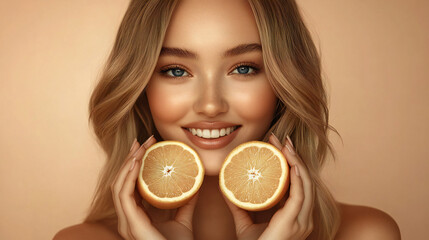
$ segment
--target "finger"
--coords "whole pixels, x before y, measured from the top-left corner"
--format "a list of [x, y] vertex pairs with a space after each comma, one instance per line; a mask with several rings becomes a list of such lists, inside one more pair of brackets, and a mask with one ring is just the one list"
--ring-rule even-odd
[[[269, 138], [269, 143], [271, 144], [280, 150], [282, 150], [283, 146], [277, 137], [274, 133], [271, 133], [270, 137]], [[285, 203], [289, 196], [289, 192], [290, 190], [289, 186], [287, 186], [288, 188], [285, 194], [282, 198], [280, 202], [278, 203], [278, 207], [281, 208], [283, 207]], [[285, 155], [284, 152], [283, 154]], [[290, 164], [289, 162], [288, 165]], [[289, 171], [290, 173], [290, 168]]]
[[235, 205], [228, 199], [222, 194], [233, 216], [234, 221], [236, 229], [236, 233], [239, 237], [248, 227], [252, 226], [253, 222], [248, 213], [244, 210], [240, 208]]
[[116, 212], [118, 217], [118, 230], [120, 233], [125, 235], [128, 234], [128, 223], [121, 204], [119, 197], [119, 193], [121, 190], [126, 177], [129, 171], [129, 169], [133, 163], [134, 158], [130, 158], [139, 153], [145, 148], [145, 143], [147, 146], [147, 142], [153, 138], [151, 136], [144, 144], [140, 146], [140, 144], [135, 140], [133, 145], [130, 150], [130, 152], [127, 157], [123, 165], [120, 169], [116, 176], [114, 181], [111, 187], [112, 194]]
[[301, 159], [297, 154], [289, 137], [282, 151], [285, 155], [291, 165], [297, 165], [301, 176], [300, 176], [303, 183], [304, 195], [304, 201], [301, 212], [299, 218], [300, 222], [307, 223], [312, 214], [312, 207], [314, 200], [314, 186], [307, 168]]
[[[305, 199], [303, 205], [302, 212], [298, 218], [300, 219], [300, 222], [309, 224], [309, 225], [313, 223], [313, 216], [315, 189], [314, 184], [310, 185], [312, 186], [306, 186], [304, 183], [304, 187]], [[310, 192], [310, 194], [306, 193], [309, 192]]]
[[[307, 224], [307, 225], [311, 230], [312, 232], [314, 225], [313, 217], [314, 203], [314, 198], [312, 202], [311, 200], [311, 205], [309, 211], [308, 210], [308, 214], [305, 218], [304, 216], [302, 221]], [[314, 197], [314, 192], [313, 195]]]
[[130, 149], [129, 153], [127, 157], [128, 159], [128, 156], [132, 156], [130, 155], [135, 153], [134, 152], [138, 149], [140, 144], [138, 142], [136, 138], [135, 138], [133, 143]]
[[128, 170], [131, 166], [135, 160], [135, 158], [130, 158], [130, 155], [135, 153], [136, 151], [140, 150], [140, 144], [136, 141], [133, 146], [124, 163], [117, 174], [113, 183], [111, 187], [113, 202], [115, 206], [116, 213], [118, 217], [118, 230], [121, 234], [125, 235], [128, 234], [128, 224], [127, 219], [122, 208], [121, 202], [119, 199], [119, 193], [121, 189], [129, 170]]
[[272, 133], [271, 134], [269, 138], [269, 143], [270, 143], [276, 147], [280, 150], [284, 147], [282, 145], [276, 136]]
[[284, 220], [291, 221], [289, 220], [295, 221], [302, 209], [303, 204], [304, 200], [304, 194], [303, 183], [301, 177], [297, 174], [301, 173], [295, 169], [297, 169], [296, 165], [294, 165], [291, 170], [291, 179], [290, 194], [283, 208], [278, 211], [273, 217], [280, 220], [279, 222], [284, 222]]
[[[301, 169], [305, 169], [304, 166], [296, 153], [291, 140], [289, 136], [287, 136], [287, 140], [285, 146], [283, 147], [277, 137], [272, 133], [269, 139], [271, 144], [275, 146], [280, 149], [286, 148], [288, 152], [282, 151], [285, 156], [288, 160], [289, 164], [301, 166]], [[306, 213], [310, 211], [312, 211], [308, 209], [308, 201], [310, 204], [310, 208], [311, 210], [312, 196], [314, 194], [306, 194], [306, 189], [305, 191], [306, 186], [305, 182], [310, 182], [311, 184], [311, 181], [306, 181], [302, 179], [301, 179], [303, 183], [304, 193], [304, 197], [303, 210], [300, 212], [304, 212]], [[307, 178], [308, 174], [305, 174], [304, 178]], [[290, 149], [291, 151], [288, 150]], [[309, 198], [310, 200], [307, 199]]]
[[175, 219], [178, 222], [182, 224], [186, 227], [191, 231], [193, 230], [192, 227], [192, 221], [193, 215], [198, 198], [198, 194], [200, 193], [197, 193], [190, 201], [183, 206], [179, 208], [176, 214]]
[[[151, 236], [154, 234], [159, 234], [156, 229], [152, 225], [150, 219], [144, 211], [143, 209], [138, 206], [134, 197], [135, 188], [136, 182], [139, 172], [141, 161], [139, 160], [133, 160], [128, 173], [126, 177], [122, 188], [119, 194], [119, 197], [123, 211], [128, 222], [128, 231], [130, 235], [137, 239], [144, 236], [146, 237]], [[134, 156], [138, 159], [142, 158], [144, 151]]]
[[[136, 222], [140, 221], [139, 217], [135, 217], [133, 214], [137, 212], [138, 207], [135, 199], [134, 196], [136, 181], [139, 173], [140, 161], [136, 160], [133, 160], [133, 164], [130, 165], [129, 173], [127, 175], [124, 181], [123, 186], [119, 194], [119, 198], [122, 206], [122, 208], [127, 218], [128, 219], [132, 221]], [[148, 222], [150, 220], [145, 213]]]
[[[132, 156], [134, 155], [137, 150], [139, 150], [140, 146], [139, 141], [138, 143], [137, 139], [134, 139], [134, 141], [132, 145], [128, 154], [124, 160], [122, 165], [118, 173], [120, 172], [124, 169], [126, 164], [130, 161], [132, 160]], [[114, 182], [118, 182], [117, 181], [119, 177], [119, 174], [117, 174], [115, 177]]]
[[157, 232], [151, 223], [150, 219], [143, 209], [137, 205], [136, 200], [134, 197], [135, 190], [137, 178], [139, 174], [140, 170], [141, 160], [146, 151], [146, 149], [156, 142], [156, 140], [152, 135], [143, 143], [133, 156], [133, 162], [129, 166], [128, 171], [126, 175], [124, 180], [123, 185], [119, 194], [119, 199], [121, 203], [122, 209], [127, 220], [129, 228], [129, 232], [133, 233], [132, 235], [136, 237], [138, 236], [136, 232], [139, 229], [144, 225], [147, 228], [141, 229], [147, 234], [151, 234]]
[[124, 237], [129, 237], [128, 232], [128, 223], [125, 215], [122, 209], [122, 207], [119, 198], [119, 193], [121, 189], [124, 180], [127, 173], [127, 166], [129, 169], [129, 167], [132, 163], [132, 159], [129, 159], [130, 155], [134, 153], [140, 146], [136, 139], [135, 139], [133, 144], [127, 157], [123, 165], [117, 174], [111, 186], [112, 196], [114, 203], [114, 204], [118, 219], [118, 232]]
[[[157, 141], [156, 140], [153, 135], [152, 135], [136, 150], [134, 152], [130, 152], [129, 157], [128, 158], [130, 162], [134, 157], [138, 160], [141, 160], [142, 156], [143, 158], [144, 153], [146, 150], [148, 148], [153, 144]], [[124, 178], [126, 174], [129, 171], [126, 171], [130, 168], [124, 164], [124, 166], [122, 166], [121, 171], [125, 173], [125, 174], [120, 177]], [[118, 182], [122, 182], [124, 181], [120, 181]], [[124, 169], [126, 170], [123, 170]]]
[[129, 156], [134, 157], [138, 154], [142, 152], [140, 151], [143, 151], [142, 147], [145, 148], [144, 150], [145, 152], [145, 149], [149, 148], [150, 146], [156, 142], [156, 140], [154, 136], [155, 135], [152, 135], [148, 138], [147, 138], [145, 142], [136, 150], [134, 150], [130, 151], [130, 152]]
[[[307, 173], [307, 169], [298, 155], [297, 155], [292, 142], [289, 136], [287, 136], [286, 144], [283, 147], [282, 145], [278, 138], [272, 133], [270, 137], [269, 138], [269, 142], [273, 145], [282, 150], [283, 153], [287, 159], [288, 163], [291, 166], [296, 164], [299, 166], [303, 173], [301, 175], [304, 185], [304, 193], [306, 200], [308, 195], [311, 200], [315, 194], [311, 190], [312, 194], [308, 193], [307, 195], [306, 192], [306, 186], [308, 182], [309, 182], [311, 186], [311, 181], [306, 179], [309, 179], [309, 174]], [[288, 195], [290, 194], [284, 194], [286, 195], [284, 196]], [[308, 204], [304, 204], [305, 206]], [[312, 204], [312, 201], [308, 201], [311, 202]], [[282, 205], [284, 205], [284, 202], [283, 203]], [[287, 197], [286, 199], [284, 201], [286, 201]], [[290, 149], [291, 151], [288, 150]]]
[[286, 143], [282, 146], [281, 150], [287, 159], [288, 163], [290, 166], [297, 165], [299, 166], [299, 171], [300, 169], [301, 176], [307, 176], [309, 175], [305, 164], [303, 162], [298, 154], [297, 154], [295, 149], [290, 141], [286, 140]]
[[119, 183], [118, 185], [122, 186], [123, 180], [124, 179], [127, 172], [127, 170], [129, 167], [126, 163], [130, 164], [131, 160], [138, 154], [145, 150], [144, 148], [147, 148], [150, 143], [154, 140], [156, 141], [152, 135], [140, 146], [137, 140], [135, 142], [125, 160], [119, 171], [119, 172], [123, 174], [118, 174], [115, 179], [114, 182], [118, 182]]
[[137, 140], [136, 138], [135, 138], [133, 143], [128, 154], [127, 155], [122, 166], [121, 167], [121, 168], [125, 165], [128, 160], [132, 160], [133, 155], [135, 154], [138, 149], [139, 151], [140, 145], [140, 144]]
[[120, 189], [120, 193], [129, 193], [132, 198], [133, 196], [136, 184], [137, 177], [140, 169], [136, 167], [136, 165], [140, 165], [144, 154], [149, 147], [156, 142], [156, 139], [152, 136], [147, 139], [140, 147], [135, 153], [133, 156], [133, 158], [129, 163], [125, 165], [118, 178], [117, 185], [121, 185]]

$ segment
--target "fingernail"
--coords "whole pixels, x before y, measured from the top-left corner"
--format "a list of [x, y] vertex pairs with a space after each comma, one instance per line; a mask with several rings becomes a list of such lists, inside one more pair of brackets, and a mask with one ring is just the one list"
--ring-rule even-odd
[[292, 147], [294, 147], [294, 146], [288, 134], [287, 137], [287, 138]]
[[148, 147], [147, 145], [151, 138], [153, 138], [153, 135], [147, 139], [139, 148], [133, 155], [132, 157], [135, 157], [141, 150], [141, 149], [145, 148], [146, 150]]
[[281, 146], [282, 145], [276, 135], [272, 132], [271, 131], [271, 135], [275, 138], [274, 139], [279, 146]]
[[130, 151], [130, 153], [132, 149], [137, 141], [137, 140], [135, 137], [134, 140], [131, 146]]
[[155, 135], [151, 135], [143, 144], [144, 147], [147, 148], [150, 146], [147, 146], [150, 141], [154, 136]]
[[294, 165], [295, 172], [297, 176], [300, 176], [299, 169], [298, 170], [298, 165]]
[[132, 171], [135, 166], [136, 162], [136, 158], [135, 157], [132, 159], [132, 163], [130, 168], [129, 171]]
[[136, 152], [134, 153], [132, 157], [134, 157], [140, 152], [142, 148], [145, 148], [143, 144], [142, 144]]
[[285, 145], [289, 152], [293, 155], [295, 155], [295, 150], [294, 152], [293, 146], [292, 148], [288, 142], [285, 144]]

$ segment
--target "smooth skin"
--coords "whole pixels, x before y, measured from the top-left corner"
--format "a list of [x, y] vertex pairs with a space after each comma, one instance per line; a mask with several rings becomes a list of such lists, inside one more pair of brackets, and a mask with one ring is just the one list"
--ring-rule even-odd
[[[239, 45], [253, 43], [260, 44], [259, 34], [250, 6], [246, 0], [181, 0], [174, 12], [162, 47], [178, 48], [185, 49], [195, 54], [196, 58], [171, 55], [160, 56], [154, 73], [146, 90], [152, 116], [158, 131], [163, 140], [175, 140], [185, 142], [198, 152], [206, 170], [206, 176], [198, 194], [186, 205], [176, 210], [160, 210], [150, 206], [141, 204], [141, 198], [135, 188], [142, 157], [146, 149], [157, 141], [152, 137], [142, 144], [135, 142], [126, 158], [111, 187], [116, 211], [118, 215], [118, 225], [112, 226], [86, 223], [67, 228], [59, 232], [53, 239], [233, 239], [313, 239], [311, 233], [314, 227], [312, 217], [314, 198], [314, 188], [302, 159], [296, 154], [291, 141], [287, 139], [284, 146], [273, 134], [268, 141], [281, 150], [290, 164], [290, 189], [278, 206], [264, 212], [248, 212], [238, 208], [223, 197], [218, 184], [218, 173], [225, 157], [236, 146], [247, 141], [261, 139], [268, 130], [275, 109], [276, 97], [267, 80], [263, 66], [262, 52], [257, 50], [233, 56], [225, 57], [226, 51]], [[341, 204], [342, 223], [336, 239], [343, 240], [400, 239], [399, 229], [395, 221], [387, 214], [372, 208]], [[192, 144], [183, 132], [182, 125], [197, 121], [219, 121], [235, 123], [242, 126], [235, 139], [223, 149], [202, 149]], [[237, 64], [250, 64], [243, 73], [238, 72]], [[171, 68], [176, 68], [182, 77], [174, 76]]]

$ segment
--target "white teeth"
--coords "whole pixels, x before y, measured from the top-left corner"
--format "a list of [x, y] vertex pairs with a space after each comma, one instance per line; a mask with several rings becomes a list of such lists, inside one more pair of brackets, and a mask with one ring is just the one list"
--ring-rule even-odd
[[226, 131], [223, 127], [220, 131], [220, 136], [225, 136], [226, 135]]
[[222, 137], [228, 135], [234, 131], [238, 127], [227, 127], [229, 128], [213, 129], [202, 129], [188, 128], [187, 130], [191, 132], [194, 136], [196, 136], [208, 139], [213, 138], [217, 138]]
[[206, 129], [205, 129], [201, 132], [203, 132], [203, 136], [201, 137], [206, 138], [210, 138], [210, 130]]
[[213, 138], [219, 138], [219, 130], [218, 129], [215, 129], [211, 130], [211, 132], [210, 137]]

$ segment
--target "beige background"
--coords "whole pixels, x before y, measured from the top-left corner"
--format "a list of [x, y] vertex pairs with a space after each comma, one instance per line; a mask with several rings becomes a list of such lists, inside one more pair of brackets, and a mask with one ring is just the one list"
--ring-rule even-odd
[[[0, 174], [0, 239], [50, 239], [60, 228], [81, 222], [90, 202], [99, 170], [103, 162], [103, 155], [87, 125], [87, 108], [89, 96], [113, 41], [117, 28], [129, 1], [85, 0], [20, 0], [12, 1], [0, 0]], [[342, 134], [343, 144], [338, 137], [332, 137], [339, 157], [336, 164], [330, 164], [323, 173], [333, 193], [340, 201], [379, 208], [393, 216], [399, 224], [404, 239], [424, 239], [429, 232], [424, 222], [429, 214], [427, 203], [429, 195], [429, 153], [428, 142], [429, 126], [429, 2], [422, 0], [387, 0], [343, 1], [299, 0], [308, 23], [322, 52], [323, 65], [330, 96], [331, 123]]]

